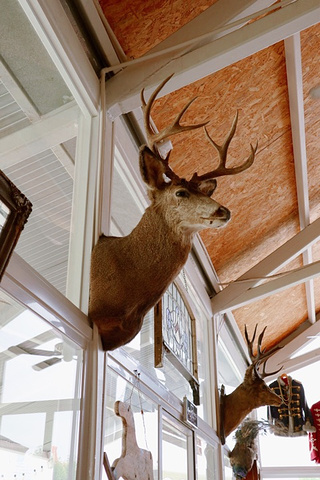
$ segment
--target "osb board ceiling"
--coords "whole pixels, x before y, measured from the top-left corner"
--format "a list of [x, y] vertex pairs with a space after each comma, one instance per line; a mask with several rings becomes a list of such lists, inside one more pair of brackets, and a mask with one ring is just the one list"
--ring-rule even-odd
[[[152, 117], [159, 130], [169, 124], [190, 98], [198, 97], [184, 116], [184, 121], [189, 124], [210, 120], [208, 131], [214, 140], [221, 143], [229, 131], [235, 112], [240, 111], [237, 132], [229, 148], [228, 166], [233, 166], [243, 162], [250, 153], [250, 143], [258, 146], [255, 162], [250, 169], [238, 175], [219, 178], [217, 190], [212, 197], [231, 210], [232, 219], [225, 228], [218, 230], [205, 230], [200, 234], [221, 282], [232, 282], [297, 234], [300, 230], [293, 152], [284, 42], [282, 41], [183, 88], [157, 100], [152, 111]], [[100, 0], [101, 6], [125, 53], [132, 58], [138, 58], [215, 2], [209, 1], [139, 2]], [[310, 98], [309, 91], [320, 81], [319, 57], [314, 53], [320, 51], [320, 24], [301, 32], [301, 46], [308, 169], [310, 220], [314, 222], [320, 215], [320, 192], [319, 188], [320, 170], [320, 102]], [[282, 340], [308, 318], [305, 288], [303, 284], [232, 311], [242, 333], [246, 323], [252, 331], [256, 322], [268, 326], [266, 334], [267, 349]], [[201, 129], [172, 137], [173, 150], [170, 159], [170, 165], [179, 175], [188, 178], [196, 171], [200, 174], [212, 169], [217, 163], [217, 153], [207, 140]], [[320, 279], [314, 282], [316, 311], [320, 311]], [[302, 266], [302, 257], [286, 265], [284, 271]], [[320, 246], [317, 242], [313, 247], [313, 261], [320, 260]]]
[[130, 58], [137, 58], [142, 56], [163, 40], [169, 36], [219, 0], [199, 0], [195, 3], [194, 0], [147, 0], [143, 1], [139, 0], [99, 0], [103, 11], [125, 54]]

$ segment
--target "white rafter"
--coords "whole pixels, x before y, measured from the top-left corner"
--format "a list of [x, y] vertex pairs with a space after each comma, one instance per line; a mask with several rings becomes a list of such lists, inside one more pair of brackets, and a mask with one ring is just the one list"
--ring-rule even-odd
[[65, 106], [49, 114], [44, 116], [37, 122], [26, 127], [22, 130], [20, 130], [0, 139], [0, 163], [2, 170], [24, 159], [42, 152], [50, 148], [55, 145], [62, 143], [77, 135], [77, 127], [80, 109], [75, 103], [70, 103]]
[[[285, 243], [255, 266], [249, 270], [236, 281], [218, 293], [212, 300], [213, 313], [217, 313], [230, 310], [238, 307], [242, 304], [256, 301], [262, 294], [261, 289], [257, 290], [262, 281], [261, 278], [272, 274], [287, 264], [303, 252], [307, 248], [316, 242], [320, 236], [320, 219], [318, 219]], [[279, 282], [273, 286], [279, 288], [292, 286], [292, 277], [287, 276], [267, 283]], [[268, 286], [270, 295], [273, 293]]]
[[[301, 56], [300, 34], [295, 34], [285, 40], [285, 49], [288, 87], [291, 125], [295, 171], [298, 205], [300, 228], [305, 228], [310, 222], [308, 185], [306, 144], [305, 135], [304, 107]], [[305, 285], [307, 302], [308, 316], [311, 323], [315, 322], [315, 304], [313, 280], [309, 280]], [[312, 263], [312, 251], [311, 247], [303, 251], [303, 261], [304, 265]]]
[[320, 8], [318, 0], [298, 0], [293, 3], [241, 28], [196, 49], [189, 47], [187, 51], [183, 48], [175, 54], [169, 53], [155, 59], [148, 60], [143, 64], [134, 65], [126, 68], [106, 82], [107, 96], [107, 108], [110, 118], [115, 118], [119, 115], [135, 109], [140, 105], [140, 91], [142, 87], [146, 87], [146, 97], [150, 94], [151, 90], [170, 74], [176, 73], [171, 82], [164, 87], [162, 94], [164, 95], [217, 71], [300, 31], [320, 21]]

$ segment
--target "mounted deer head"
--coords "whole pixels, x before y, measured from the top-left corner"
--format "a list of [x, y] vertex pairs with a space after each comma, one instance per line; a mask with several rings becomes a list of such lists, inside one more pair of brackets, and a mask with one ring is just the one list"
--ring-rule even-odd
[[179, 177], [169, 166], [169, 155], [163, 160], [158, 149], [159, 143], [170, 136], [185, 131], [205, 127], [205, 123], [193, 125], [181, 125], [180, 120], [194, 99], [187, 104], [168, 128], [156, 133], [151, 125], [150, 116], [151, 109], [157, 95], [169, 78], [160, 85], [146, 103], [142, 91], [142, 105], [148, 143], [140, 148], [140, 169], [142, 177], [147, 186], [151, 204], [146, 210], [139, 223], [128, 236], [122, 238], [101, 236], [92, 253], [90, 292], [89, 317], [97, 324], [104, 349], [111, 350], [124, 345], [134, 338], [141, 328], [144, 316], [159, 300], [186, 262], [192, 246], [192, 238], [195, 233], [206, 228], [218, 228], [226, 224], [230, 218], [229, 210], [210, 198], [216, 187], [216, 177], [236, 174], [248, 168], [253, 162], [257, 147], [251, 147], [251, 153], [246, 161], [238, 167], [226, 168], [227, 150], [236, 128], [237, 114], [225, 142], [222, 146], [218, 145], [209, 137], [212, 144], [218, 151], [221, 160], [218, 168], [200, 176], [195, 173], [189, 181]]
[[[257, 347], [257, 354], [253, 355], [253, 344], [256, 336], [257, 328], [256, 324], [252, 339], [250, 340], [248, 334], [246, 325], [245, 328], [245, 336], [249, 354], [252, 363], [247, 368], [243, 382], [230, 394], [223, 397], [222, 402], [223, 402], [222, 417], [221, 419], [224, 436], [228, 436], [242, 421], [252, 410], [261, 406], [268, 405], [280, 406], [282, 399], [277, 395], [268, 387], [264, 381], [265, 377], [278, 373], [282, 368], [278, 369], [277, 371], [266, 373], [266, 363], [268, 359], [273, 353], [281, 348], [277, 346], [266, 352], [261, 350], [261, 346], [266, 327], [262, 331], [258, 338]], [[262, 364], [262, 372], [259, 372], [259, 368]]]

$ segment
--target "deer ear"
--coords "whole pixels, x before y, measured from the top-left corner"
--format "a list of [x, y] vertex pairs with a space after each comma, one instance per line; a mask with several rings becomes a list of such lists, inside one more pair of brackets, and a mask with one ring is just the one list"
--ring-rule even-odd
[[215, 190], [217, 186], [217, 181], [214, 179], [208, 179], [210, 180], [205, 180], [199, 183], [198, 186], [198, 190], [209, 197], [212, 195]]
[[150, 189], [159, 189], [163, 188], [166, 184], [164, 177], [165, 171], [165, 166], [161, 160], [145, 145], [143, 145], [140, 150], [140, 160], [139, 158], [140, 166], [140, 171], [143, 179]]

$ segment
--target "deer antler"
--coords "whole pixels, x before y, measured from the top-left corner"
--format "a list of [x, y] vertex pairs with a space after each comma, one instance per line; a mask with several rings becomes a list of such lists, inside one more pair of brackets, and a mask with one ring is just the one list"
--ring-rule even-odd
[[[163, 141], [170, 136], [179, 133], [203, 127], [209, 123], [208, 121], [203, 123], [191, 125], [181, 125], [180, 120], [184, 114], [197, 97], [192, 98], [184, 107], [171, 124], [158, 133], [151, 122], [151, 109], [158, 94], [167, 82], [171, 79], [173, 75], [171, 75], [163, 81], [150, 96], [148, 102], [145, 101], [144, 94], [144, 88], [141, 92], [141, 99], [145, 129], [147, 136], [148, 146], [156, 155], [160, 157], [156, 144]], [[168, 177], [172, 179], [172, 175], [176, 176], [172, 171], [168, 165], [168, 155], [164, 162], [169, 173]]]
[[[247, 327], [245, 324], [245, 334], [246, 342], [248, 347], [248, 351], [252, 364], [257, 375], [261, 377], [262, 379], [268, 376], [273, 375], [279, 372], [283, 367], [281, 366], [278, 370], [271, 372], [266, 373], [266, 363], [269, 357], [275, 352], [283, 347], [277, 346], [272, 348], [266, 352], [265, 350], [261, 350], [261, 346], [264, 334], [267, 326], [263, 329], [258, 338], [257, 349], [257, 355], [253, 355], [253, 345], [255, 338], [258, 324], [256, 324], [253, 335], [250, 341], [248, 334]], [[263, 361], [263, 368], [261, 373], [259, 373], [259, 366]]]
[[237, 111], [233, 121], [232, 126], [223, 144], [219, 145], [211, 138], [206, 128], [205, 129], [206, 136], [210, 143], [215, 147], [218, 152], [220, 159], [219, 164], [217, 168], [205, 174], [198, 176], [196, 172], [192, 177], [191, 182], [196, 183], [206, 180], [216, 178], [220, 176], [233, 175], [241, 172], [249, 168], [253, 163], [256, 151], [257, 151], [258, 143], [257, 141], [255, 148], [250, 144], [251, 149], [251, 153], [244, 163], [236, 167], [230, 168], [226, 167], [227, 152], [231, 141], [235, 133], [237, 125], [238, 119], [238, 111]]

